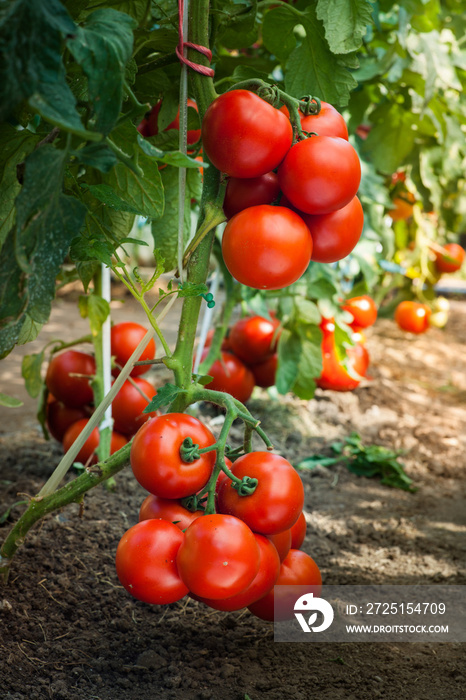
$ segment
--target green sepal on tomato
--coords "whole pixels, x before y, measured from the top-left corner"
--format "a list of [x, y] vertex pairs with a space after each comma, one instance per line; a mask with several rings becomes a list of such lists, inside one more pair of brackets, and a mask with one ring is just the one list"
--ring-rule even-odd
[[[300, 121], [302, 130], [309, 133], [313, 132], [320, 136], [329, 136], [342, 138], [348, 141], [348, 131], [346, 123], [342, 115], [330, 104], [322, 100], [320, 111], [316, 114], [305, 115], [299, 110]], [[289, 110], [284, 104], [280, 109], [285, 115], [289, 116]]]

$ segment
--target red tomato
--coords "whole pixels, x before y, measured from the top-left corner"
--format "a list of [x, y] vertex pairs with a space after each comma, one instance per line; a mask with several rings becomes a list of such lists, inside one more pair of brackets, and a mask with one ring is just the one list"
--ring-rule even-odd
[[92, 410], [89, 406], [85, 406], [74, 408], [69, 407], [54, 398], [52, 401], [48, 401], [46, 409], [46, 417], [47, 427], [52, 436], [58, 441], [61, 442], [68, 428], [74, 423], [83, 418], [87, 418], [91, 415]]
[[139, 513], [139, 521], [151, 519], [163, 519], [169, 521], [177, 526], [181, 530], [185, 529], [198, 517], [203, 516], [203, 511], [199, 510], [192, 512], [184, 508], [178, 500], [160, 498], [150, 493], [142, 503]]
[[268, 538], [258, 534], [253, 534], [259, 547], [259, 569], [251, 584], [242, 592], [228, 598], [222, 599], [210, 599], [192, 595], [196, 599], [208, 605], [214, 609], [225, 611], [230, 611], [239, 610], [251, 604], [265, 595], [274, 585], [279, 573], [280, 567], [280, 560], [275, 548]]
[[[208, 371], [207, 374], [213, 377], [212, 381], [205, 385], [207, 389], [228, 393], [241, 402], [244, 403], [249, 399], [255, 386], [254, 377], [250, 369], [237, 357], [233, 354], [228, 352], [221, 352], [220, 359], [215, 361]], [[205, 349], [200, 359], [205, 359], [209, 349]]]
[[427, 305], [412, 301], [403, 301], [396, 308], [394, 318], [400, 329], [416, 334], [421, 334], [427, 331], [429, 327], [429, 319], [431, 312], [430, 308]]
[[215, 443], [215, 438], [208, 428], [195, 418], [186, 414], [170, 413], [150, 419], [140, 428], [133, 439], [130, 459], [135, 478], [147, 491], [162, 498], [178, 499], [194, 494], [204, 487], [210, 477], [215, 461], [216, 455], [215, 450], [202, 454], [199, 459], [189, 463], [182, 460], [180, 450], [183, 440], [187, 437], [191, 437], [194, 443], [203, 448]]
[[[201, 129], [196, 129], [194, 130], [188, 130], [187, 135], [187, 144], [191, 145], [195, 143], [200, 139], [201, 133]], [[168, 131], [170, 129], [174, 129], [179, 130], [180, 111], [179, 109], [176, 118], [166, 127], [165, 131]], [[198, 112], [198, 108], [196, 103], [193, 99], [188, 98], [187, 103], [188, 107], [194, 108], [197, 113]]]
[[[159, 133], [158, 124], [158, 116], [162, 105], [162, 101], [160, 101], [154, 105], [147, 116], [142, 121], [137, 128], [141, 135], [145, 137], [155, 136]], [[188, 145], [192, 145], [198, 141], [200, 137], [201, 132], [200, 128], [195, 130], [189, 130], [187, 133], [187, 141]], [[164, 130], [174, 129], [179, 130], [179, 121], [180, 109], [175, 118]], [[188, 98], [187, 103], [188, 107], [191, 107], [198, 111], [198, 107], [194, 100]]]
[[353, 250], [360, 238], [363, 229], [364, 219], [363, 210], [359, 199], [355, 196], [350, 202], [341, 208], [326, 214], [318, 215], [300, 214], [308, 227], [312, 237], [313, 245], [311, 260], [323, 263], [329, 263], [338, 261], [344, 258]]
[[244, 455], [235, 461], [231, 470], [234, 475], [241, 479], [246, 476], [257, 479], [259, 484], [251, 495], [240, 496], [237, 490], [233, 488], [231, 479], [225, 480], [220, 487], [218, 495], [218, 508], [220, 512], [230, 514], [243, 520], [253, 531], [263, 534], [270, 535], [275, 534], [292, 527], [302, 510], [304, 501], [304, 489], [300, 476], [290, 463], [281, 456], [262, 451], [256, 451]]
[[312, 240], [309, 230], [301, 217], [286, 207], [266, 205], [258, 205], [238, 213], [228, 222], [223, 234], [222, 249], [225, 264], [234, 278], [243, 284], [258, 289], [281, 289], [298, 280], [308, 267], [312, 251]]
[[114, 427], [116, 431], [128, 436], [132, 436], [148, 419], [157, 415], [158, 412], [142, 413], [149, 403], [140, 392], [138, 388], [145, 394], [150, 401], [156, 394], [155, 388], [147, 381], [141, 378], [136, 377], [132, 381], [137, 385], [137, 389], [129, 380], [125, 381], [120, 390], [115, 397], [112, 403], [112, 413], [114, 420]]
[[299, 549], [303, 543], [305, 538], [307, 526], [306, 520], [303, 511], [299, 517], [295, 524], [291, 527], [291, 549]]
[[[363, 375], [356, 371], [354, 355], [348, 350], [347, 359], [348, 364], [357, 376], [351, 376], [339, 358], [337, 354], [334, 334], [335, 326], [333, 320], [322, 319], [321, 328], [323, 332], [322, 346], [321, 344], [323, 367], [320, 377], [316, 381], [317, 386], [323, 389], [344, 392], [353, 390], [358, 386]], [[363, 365], [357, 364], [359, 368]]]
[[66, 406], [74, 408], [83, 406], [93, 401], [93, 392], [90, 382], [96, 371], [95, 358], [89, 354], [73, 350], [67, 350], [53, 356], [48, 367], [45, 382], [48, 389], [58, 401], [63, 402]]
[[297, 143], [290, 149], [278, 171], [280, 186], [285, 195], [296, 208], [305, 213], [316, 215], [327, 214], [343, 207], [351, 202], [358, 190], [361, 176], [361, 169], [358, 156], [354, 148], [344, 139], [325, 136], [313, 136], [305, 140]]
[[278, 363], [278, 355], [276, 352], [265, 360], [250, 367], [253, 373], [256, 385], [263, 388], [267, 388], [274, 385]]
[[278, 197], [280, 190], [277, 174], [272, 171], [255, 178], [229, 178], [226, 189], [223, 207], [226, 216], [229, 219], [237, 213], [249, 207], [264, 204], [270, 204]]
[[[304, 131], [316, 133], [321, 136], [339, 137], [348, 140], [348, 130], [343, 116], [329, 103], [321, 101], [321, 108], [318, 114], [306, 116], [299, 110], [301, 126]], [[289, 111], [285, 105], [279, 109], [289, 117]]]
[[146, 603], [163, 605], [180, 600], [188, 593], [188, 589], [179, 576], [176, 563], [177, 554], [184, 539], [184, 535], [179, 528], [166, 520], [156, 519], [151, 519], [138, 523], [129, 529], [122, 537], [117, 547], [115, 564], [118, 577], [122, 585], [133, 597]]
[[355, 345], [347, 347], [347, 354], [349, 363], [356, 374], [362, 377], [366, 376], [367, 371], [370, 361], [369, 354], [364, 344], [360, 342], [356, 342]]
[[353, 317], [352, 327], [363, 328], [367, 328], [375, 323], [377, 316], [377, 306], [372, 298], [366, 294], [362, 296], [354, 297], [346, 300], [342, 305], [342, 308], [350, 313]]
[[[291, 549], [285, 560], [281, 564], [280, 572], [275, 585], [265, 596], [248, 607], [255, 616], [267, 621], [293, 619], [294, 613], [294, 604], [296, 600], [296, 594], [291, 593], [289, 589], [281, 590], [275, 587], [280, 586], [305, 586], [318, 597], [321, 592], [322, 579], [319, 568], [310, 556], [299, 550]], [[280, 596], [275, 605], [275, 593], [278, 589]]]
[[228, 515], [220, 514], [212, 514], [196, 519], [186, 530], [185, 537], [177, 556], [178, 571], [185, 584], [194, 595], [215, 599], [227, 598], [242, 592], [252, 583], [259, 569], [259, 547], [253, 533], [243, 521]]
[[[214, 329], [210, 329], [207, 334], [206, 339], [204, 345], [205, 349], [211, 346], [213, 338], [215, 331]], [[231, 350], [231, 346], [230, 344], [228, 335], [223, 338], [223, 340], [221, 346], [221, 350], [223, 351], [227, 351]]]
[[[99, 430], [96, 426], [76, 456], [75, 460], [84, 464], [91, 460], [89, 464], [95, 464], [98, 460], [96, 453], [100, 440]], [[87, 424], [90, 419], [86, 418], [77, 421], [68, 428], [63, 438], [62, 444], [65, 452], [67, 452], [75, 441], [78, 436]], [[116, 452], [127, 443], [127, 438], [116, 432], [112, 432], [110, 451], [110, 455]]]
[[283, 159], [291, 146], [293, 135], [291, 124], [284, 114], [270, 105], [255, 94], [246, 90], [233, 90], [224, 93], [212, 102], [205, 114], [202, 125], [202, 140], [204, 150], [212, 164], [219, 170], [233, 177], [246, 178], [258, 177], [275, 169]]
[[464, 249], [458, 244], [454, 243], [448, 243], [443, 246], [444, 254], [436, 253], [435, 265], [438, 271], [442, 273], [451, 273], [460, 269], [464, 261], [466, 253]]
[[[146, 328], [139, 324], [134, 322], [121, 322], [111, 327], [111, 352], [115, 359], [116, 364], [123, 368], [126, 363], [135, 349], [146, 333]], [[145, 349], [137, 360], [145, 360], [154, 359], [156, 350], [154, 339], [151, 339]], [[130, 373], [132, 377], [145, 373], [150, 369], [150, 365], [141, 365], [139, 366], [134, 366]], [[115, 368], [111, 373], [116, 377], [119, 373], [119, 369]]]
[[274, 545], [277, 550], [279, 557], [281, 563], [286, 557], [291, 547], [292, 536], [290, 528], [278, 533], [267, 536]]
[[248, 365], [252, 365], [263, 361], [275, 351], [279, 335], [277, 331], [281, 323], [276, 319], [268, 319], [257, 315], [242, 318], [235, 323], [230, 330], [229, 339], [231, 347], [234, 353]]

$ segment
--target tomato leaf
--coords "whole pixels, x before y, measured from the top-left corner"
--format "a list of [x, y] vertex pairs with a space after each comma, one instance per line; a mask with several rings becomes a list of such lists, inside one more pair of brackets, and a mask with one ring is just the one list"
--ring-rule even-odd
[[1, 392], [0, 393], [0, 405], [11, 408], [19, 407], [23, 405], [23, 402], [20, 400]]
[[331, 51], [336, 54], [348, 53], [360, 47], [368, 25], [372, 23], [372, 7], [369, 0], [318, 0], [316, 8], [316, 17], [323, 22], [325, 30], [325, 36]]
[[116, 123], [120, 112], [123, 95], [123, 84], [125, 76], [125, 66], [131, 57], [133, 44], [133, 29], [137, 26], [135, 21], [127, 15], [109, 8], [103, 8], [92, 13], [87, 19], [84, 27], [78, 27], [73, 38], [67, 42], [67, 46], [73, 56], [83, 69], [88, 79], [88, 95], [94, 111], [93, 128], [104, 134], [108, 134]]
[[112, 186], [108, 184], [102, 183], [103, 184], [91, 185], [83, 184], [82, 187], [87, 190], [97, 199], [104, 204], [116, 211], [122, 211], [140, 215], [140, 208], [120, 197]]
[[44, 358], [44, 352], [23, 356], [21, 373], [25, 381], [25, 386], [28, 393], [32, 398], [37, 398], [43, 386], [43, 382], [41, 374], [41, 369]]
[[78, 303], [80, 314], [82, 318], [89, 318], [89, 323], [91, 331], [94, 336], [99, 333], [110, 312], [110, 306], [107, 300], [94, 293], [85, 296], [81, 295]]
[[154, 146], [146, 139], [141, 136], [138, 136], [138, 142], [141, 148], [147, 155], [155, 158], [160, 162], [177, 167], [194, 168], [209, 167], [209, 164], [198, 161], [193, 158], [178, 151], [164, 151]]
[[113, 151], [106, 145], [102, 143], [91, 143], [78, 150], [72, 152], [73, 155], [82, 163], [93, 167], [102, 172], [107, 173], [116, 165], [118, 161]]
[[148, 413], [159, 410], [161, 408], [170, 404], [175, 399], [177, 395], [183, 391], [183, 390], [172, 384], [168, 383], [157, 389], [157, 393], [146, 407], [143, 412]]
[[384, 104], [373, 112], [374, 126], [371, 130], [363, 146], [363, 152], [370, 156], [376, 168], [385, 173], [390, 174], [396, 170], [412, 150], [415, 140], [415, 132], [412, 128], [417, 120], [416, 115], [396, 103], [388, 105]]
[[277, 351], [278, 351], [278, 363], [276, 377], [276, 386], [279, 393], [283, 395], [290, 391], [296, 381], [298, 374], [298, 367], [302, 351], [302, 344], [300, 338], [287, 329], [283, 329], [279, 339]]

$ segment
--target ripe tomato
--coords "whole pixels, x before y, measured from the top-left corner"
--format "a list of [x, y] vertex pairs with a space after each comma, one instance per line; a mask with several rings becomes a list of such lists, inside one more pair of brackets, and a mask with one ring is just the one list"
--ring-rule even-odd
[[[319, 596], [321, 592], [322, 578], [318, 566], [310, 556], [299, 550], [291, 549], [286, 558], [281, 565], [280, 572], [275, 585], [265, 596], [247, 608], [257, 617], [267, 621], [292, 619], [294, 615], [294, 606], [297, 596], [288, 589], [277, 589], [276, 586], [305, 586], [309, 588], [309, 592], [313, 592], [315, 596]], [[277, 591], [279, 598], [275, 602], [275, 591]]]
[[377, 306], [372, 298], [366, 294], [362, 296], [354, 297], [346, 300], [342, 305], [342, 308], [350, 313], [353, 317], [352, 327], [363, 328], [367, 328], [375, 323], [377, 316]]
[[222, 249], [225, 264], [234, 278], [243, 284], [258, 289], [280, 289], [290, 285], [301, 277], [309, 263], [312, 251], [312, 238], [306, 225], [300, 216], [288, 208], [268, 205], [258, 205], [238, 213], [228, 222], [223, 234]]
[[199, 510], [192, 512], [183, 507], [178, 500], [160, 498], [150, 493], [145, 499], [141, 505], [139, 513], [139, 521], [151, 519], [163, 519], [171, 522], [177, 526], [180, 530], [184, 530], [198, 517], [203, 516], [203, 511]]
[[246, 90], [233, 90], [224, 93], [212, 102], [205, 114], [202, 125], [202, 136], [203, 148], [209, 159], [217, 169], [231, 176], [241, 178], [253, 178], [258, 177], [275, 169], [283, 159], [291, 146], [293, 135], [291, 124], [284, 114], [270, 105], [255, 94]]
[[292, 204], [302, 212], [315, 215], [327, 214], [345, 206], [354, 198], [358, 190], [361, 176], [361, 169], [358, 156], [354, 148], [344, 139], [326, 136], [313, 136], [305, 140], [297, 143], [290, 149], [278, 171], [279, 180], [282, 191]]
[[262, 451], [258, 451], [245, 454], [235, 461], [231, 470], [234, 475], [241, 479], [246, 476], [258, 479], [258, 485], [252, 495], [240, 496], [237, 490], [233, 488], [231, 479], [225, 480], [220, 487], [218, 495], [218, 508], [220, 512], [230, 514], [244, 521], [253, 531], [267, 535], [275, 534], [292, 527], [302, 510], [304, 501], [304, 489], [300, 476], [290, 463], [281, 456]]
[[356, 371], [356, 365], [361, 369], [363, 365], [357, 351], [352, 355], [349, 348], [347, 352], [347, 362], [356, 376], [351, 376], [337, 355], [335, 339], [334, 333], [335, 327], [333, 319], [323, 319], [321, 326], [323, 333], [322, 345], [321, 343], [323, 365], [321, 375], [316, 381], [317, 386], [323, 389], [344, 392], [353, 390], [358, 386], [363, 375]]
[[257, 315], [242, 318], [235, 323], [230, 330], [229, 339], [231, 347], [234, 353], [248, 365], [252, 365], [262, 361], [275, 352], [279, 334], [277, 331], [281, 323], [276, 319], [268, 319]]
[[270, 540], [264, 536], [257, 534], [253, 534], [259, 547], [259, 569], [251, 584], [243, 591], [231, 597], [223, 599], [212, 599], [199, 597], [191, 594], [192, 597], [208, 605], [214, 609], [225, 611], [230, 611], [239, 610], [251, 604], [265, 595], [274, 585], [279, 573], [280, 567], [280, 561], [276, 549]]
[[96, 369], [94, 357], [86, 353], [73, 350], [67, 350], [53, 356], [47, 370], [45, 382], [48, 389], [58, 401], [63, 402], [66, 406], [74, 408], [83, 406], [93, 401], [93, 391], [89, 380], [95, 375]]
[[195, 418], [186, 414], [170, 413], [150, 419], [140, 428], [133, 439], [130, 458], [135, 479], [148, 491], [162, 498], [178, 499], [194, 494], [205, 486], [211, 474], [215, 461], [215, 450], [202, 454], [199, 459], [189, 463], [182, 460], [180, 450], [183, 440], [189, 436], [202, 448], [215, 443], [215, 438], [208, 428]]
[[436, 253], [435, 265], [438, 271], [442, 273], [453, 273], [461, 268], [465, 258], [466, 252], [459, 244], [453, 243], [448, 243], [443, 246], [444, 254]]
[[150, 519], [138, 523], [129, 529], [122, 537], [117, 547], [115, 564], [118, 577], [122, 585], [133, 597], [146, 603], [163, 605], [180, 600], [188, 593], [188, 589], [179, 576], [176, 563], [176, 557], [180, 547], [184, 540], [184, 534], [180, 529], [168, 521], [159, 519]]
[[[221, 352], [220, 359], [215, 361], [208, 371], [207, 374], [213, 377], [212, 381], [205, 385], [207, 388], [215, 391], [220, 391], [231, 394], [235, 398], [244, 404], [249, 399], [255, 386], [254, 377], [251, 371], [240, 359], [230, 352]], [[204, 360], [207, 355], [208, 349], [205, 349], [201, 357]]]
[[[46, 417], [47, 427], [50, 433], [57, 441], [61, 442], [68, 428], [74, 423], [83, 418], [87, 418], [91, 415], [92, 410], [89, 406], [85, 406], [73, 408], [69, 407], [53, 398], [47, 402], [46, 411]], [[49, 394], [49, 399], [53, 395]]]
[[291, 527], [291, 549], [299, 549], [303, 543], [305, 538], [307, 526], [306, 520], [303, 511], [299, 517], [295, 524]]
[[[139, 324], [134, 322], [121, 322], [111, 327], [111, 352], [115, 359], [116, 364], [123, 368], [126, 363], [135, 349], [146, 333], [146, 328]], [[145, 349], [137, 360], [145, 360], [154, 359], [156, 350], [154, 339], [151, 339]], [[137, 376], [146, 372], [150, 369], [150, 365], [142, 365], [138, 366], [134, 366], [130, 373], [131, 376]], [[116, 377], [119, 373], [119, 369], [115, 368], [111, 373]]]
[[[92, 432], [76, 456], [75, 460], [84, 464], [90, 460], [90, 464], [95, 464], [98, 460], [96, 453], [100, 440], [100, 436], [98, 426]], [[77, 421], [68, 428], [62, 440], [64, 451], [67, 452], [75, 441], [78, 436], [87, 424], [89, 420], [88, 417]], [[110, 455], [116, 452], [128, 442], [124, 436], [116, 432], [112, 432], [111, 440]]]
[[412, 301], [403, 301], [396, 308], [394, 317], [396, 322], [400, 329], [416, 334], [421, 334], [427, 331], [429, 327], [429, 319], [431, 312], [430, 308], [424, 304]]
[[[314, 132], [321, 136], [339, 137], [348, 140], [348, 130], [343, 116], [329, 103], [321, 101], [321, 108], [318, 114], [306, 116], [299, 110], [301, 126], [304, 131], [309, 132]], [[289, 111], [285, 105], [279, 109], [289, 117]]]
[[112, 404], [112, 413], [114, 420], [114, 427], [116, 431], [128, 436], [132, 436], [148, 419], [157, 415], [158, 412], [142, 413], [149, 403], [138, 390], [138, 387], [150, 400], [157, 394], [155, 389], [148, 381], [137, 377], [132, 380], [137, 388], [129, 381], [125, 381], [120, 390], [115, 397]]
[[291, 547], [292, 536], [291, 531], [291, 527], [279, 533], [273, 535], [269, 535], [268, 537], [275, 547], [278, 553], [280, 562], [282, 562], [286, 557]]
[[278, 197], [280, 190], [277, 174], [272, 171], [255, 178], [229, 178], [226, 188], [223, 209], [228, 220], [237, 213], [249, 207], [264, 204], [270, 204]]
[[263, 388], [267, 388], [272, 386], [275, 384], [275, 380], [278, 363], [278, 354], [275, 353], [261, 362], [251, 366], [251, 370], [253, 373], [256, 385]]
[[[200, 140], [201, 134], [201, 129], [196, 129], [192, 130], [187, 130], [187, 144], [191, 145], [195, 143]], [[177, 115], [173, 121], [168, 125], [164, 131], [168, 131], [170, 129], [174, 129], [179, 130], [180, 116], [180, 110], [178, 109]], [[193, 108], [198, 113], [198, 108], [196, 102], [188, 97], [187, 106]]]
[[393, 203], [394, 207], [388, 211], [389, 216], [395, 221], [403, 219], [407, 219], [411, 217], [413, 213], [413, 205], [415, 202], [415, 196], [410, 192], [404, 192], [398, 197], [394, 198]]
[[311, 260], [323, 263], [329, 263], [338, 261], [344, 258], [353, 250], [360, 238], [363, 229], [364, 217], [362, 206], [356, 195], [350, 202], [341, 208], [326, 214], [318, 215], [300, 214], [308, 227], [313, 241]]
[[230, 515], [214, 514], [204, 516], [193, 521], [186, 531], [184, 540], [178, 552], [177, 563], [179, 573], [185, 584], [194, 595], [215, 599], [227, 598], [242, 592], [252, 583], [259, 569], [259, 547], [253, 533], [244, 522]]

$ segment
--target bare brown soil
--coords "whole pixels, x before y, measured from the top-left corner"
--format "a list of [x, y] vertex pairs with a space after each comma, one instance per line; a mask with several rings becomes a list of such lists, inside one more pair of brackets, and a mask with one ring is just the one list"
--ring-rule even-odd
[[[9, 586], [0, 590], [0, 698], [7, 700], [244, 700], [338, 700], [460, 700], [465, 697], [466, 677], [463, 648], [456, 644], [274, 644], [272, 626], [254, 618], [246, 611], [230, 614], [213, 611], [189, 599], [161, 608], [132, 600], [117, 581], [113, 557], [122, 532], [135, 523], [144, 493], [127, 469], [118, 475], [114, 493], [100, 486], [86, 496], [83, 518], [76, 504], [50, 516], [30, 533], [14, 561]], [[330, 444], [356, 430], [367, 441], [405, 450], [404, 463], [419, 490], [413, 494], [382, 486], [379, 482], [352, 475], [344, 466], [320, 467], [301, 474], [305, 484], [308, 531], [304, 548], [319, 563], [326, 584], [466, 583], [465, 445], [466, 441], [466, 305], [455, 301], [446, 331], [433, 329], [420, 338], [403, 334], [389, 321], [378, 321], [368, 338], [372, 378], [350, 394], [320, 392], [310, 403], [290, 398], [275, 402], [262, 392], [249, 403], [281, 453], [295, 464], [315, 452], [330, 454]], [[15, 413], [2, 411], [0, 514], [25, 495], [37, 492], [60, 458], [61, 446], [44, 441], [34, 421], [32, 401]], [[61, 299], [48, 332], [76, 334], [82, 333], [81, 320], [69, 322], [76, 312]], [[1, 363], [2, 391], [20, 391], [20, 351]], [[1, 539], [25, 506], [16, 506], [0, 530]], [[205, 419], [210, 422], [215, 414], [206, 410]]]

